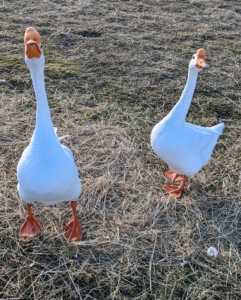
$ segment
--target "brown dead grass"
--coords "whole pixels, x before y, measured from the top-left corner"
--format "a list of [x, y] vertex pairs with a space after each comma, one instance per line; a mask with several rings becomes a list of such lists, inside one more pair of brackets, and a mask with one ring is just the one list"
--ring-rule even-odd
[[[0, 299], [206, 299], [241, 299], [241, 265], [240, 176], [241, 122], [240, 77], [241, 49], [240, 29], [241, 13], [239, 1], [161, 1], [98, 1], [94, 0], [78, 1], [13, 1], [0, 2], [1, 32], [1, 79], [5, 79], [7, 83], [0, 83], [1, 94], [0, 103], [1, 122], [0, 145], [1, 156], [0, 251]], [[23, 49], [23, 35], [27, 26], [35, 26], [41, 34], [46, 58], [46, 86], [54, 125], [58, 127], [58, 135], [71, 134], [71, 139], [64, 141], [73, 151], [83, 185], [83, 191], [78, 203], [78, 214], [84, 229], [83, 242], [69, 243], [63, 238], [62, 227], [70, 219], [71, 211], [67, 203], [49, 207], [39, 204], [34, 204], [34, 210], [43, 227], [40, 234], [30, 239], [19, 239], [18, 231], [26, 213], [25, 208], [17, 193], [16, 167], [23, 149], [27, 146], [35, 125], [35, 99], [29, 72], [24, 62]], [[164, 174], [168, 167], [154, 155], [150, 147], [149, 138], [152, 127], [167, 114], [179, 98], [186, 81], [188, 63], [192, 54], [200, 47], [206, 48], [210, 68], [200, 73], [195, 95], [187, 118], [189, 122], [209, 126], [224, 121], [226, 126], [210, 161], [197, 175], [190, 179], [183, 198], [179, 201], [163, 195], [162, 191], [166, 181]], [[209, 258], [206, 253], [209, 246], [214, 246], [220, 251], [217, 259]]]

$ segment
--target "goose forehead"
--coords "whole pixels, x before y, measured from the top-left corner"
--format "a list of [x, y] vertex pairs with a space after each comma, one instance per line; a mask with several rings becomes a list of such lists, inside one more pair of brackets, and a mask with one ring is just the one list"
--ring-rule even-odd
[[26, 44], [29, 40], [33, 40], [37, 42], [38, 43], [42, 42], [41, 41], [41, 39], [40, 35], [36, 29], [32, 27], [28, 27], [25, 32], [24, 39], [24, 43]]

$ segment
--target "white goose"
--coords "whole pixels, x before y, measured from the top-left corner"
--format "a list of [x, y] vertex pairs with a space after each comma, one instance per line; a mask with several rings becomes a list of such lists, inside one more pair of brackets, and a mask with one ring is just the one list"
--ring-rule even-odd
[[204, 49], [199, 49], [196, 54], [194, 54], [189, 64], [189, 69], [187, 83], [178, 102], [166, 117], [157, 124], [154, 127], [151, 133], [151, 145], [157, 156], [167, 163], [171, 171], [166, 173], [166, 175], [172, 182], [181, 181], [183, 182], [179, 186], [173, 185], [167, 185], [164, 193], [173, 195], [176, 198], [180, 198], [182, 194], [183, 188], [189, 176], [196, 174], [210, 159], [213, 149], [224, 127], [223, 123], [217, 125], [212, 127], [203, 127], [184, 122], [191, 103], [196, 84], [198, 73], [204, 68], [209, 67], [206, 63], [206, 54]]
[[64, 231], [65, 235], [68, 240], [81, 240], [82, 236], [82, 229], [79, 223], [76, 211], [76, 202], [81, 192], [81, 184], [72, 153], [66, 146], [60, 144], [59, 139], [53, 126], [47, 99], [44, 80], [44, 65], [45, 61], [43, 52], [41, 48], [40, 37], [39, 33], [33, 28], [29, 27], [26, 31], [24, 36], [25, 52], [25, 59], [30, 71], [34, 87], [37, 102], [36, 125], [30, 144], [24, 151], [21, 157], [17, 168], [18, 184], [17, 188], [20, 196], [23, 201], [27, 203], [27, 207], [28, 213], [25, 221], [22, 225], [19, 234], [21, 236], [29, 236], [39, 231], [41, 226], [31, 210], [31, 202], [39, 202], [50, 205], [59, 203], [65, 201], [70, 201], [73, 212], [73, 218], [67, 225]]

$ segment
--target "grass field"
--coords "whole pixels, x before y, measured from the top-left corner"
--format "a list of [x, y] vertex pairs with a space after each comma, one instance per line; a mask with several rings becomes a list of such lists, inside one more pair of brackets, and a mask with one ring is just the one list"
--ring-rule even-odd
[[[1, 95], [0, 102], [0, 152], [1, 156], [0, 205], [0, 299], [47, 299], [51, 300], [86, 299], [155, 299], [164, 300], [185, 299], [196, 300], [241, 299], [241, 179], [240, 175], [241, 131], [241, 35], [240, 31], [241, 13], [240, 1], [196, 0], [135, 0], [79, 0], [11, 1], [1, 0], [0, 5], [0, 55], [1, 78], [7, 82], [0, 82]], [[45, 76], [46, 88], [54, 126], [58, 127], [58, 135], [70, 134], [71, 138], [63, 141], [73, 152], [83, 186], [83, 190], [78, 202], [78, 215], [84, 231], [83, 242], [68, 243], [63, 235], [63, 226], [69, 221], [72, 211], [67, 202], [52, 207], [34, 203], [33, 210], [43, 226], [39, 234], [31, 238], [19, 238], [18, 232], [26, 214], [26, 209], [17, 192], [16, 167], [22, 152], [29, 142], [35, 126], [36, 102], [29, 71], [24, 61], [23, 35], [27, 26], [34, 26], [42, 36], [42, 43], [46, 59]], [[185, 85], [189, 61], [194, 53], [201, 47], [206, 50], [209, 68], [200, 73], [187, 121], [204, 126], [211, 126], [224, 121], [226, 127], [214, 150], [211, 160], [198, 174], [189, 179], [183, 198], [178, 200], [162, 194], [167, 180], [164, 174], [169, 167], [152, 152], [150, 144], [150, 133], [154, 125], [167, 114], [178, 100]], [[219, 254], [216, 259], [206, 255], [209, 246], [217, 247]]]

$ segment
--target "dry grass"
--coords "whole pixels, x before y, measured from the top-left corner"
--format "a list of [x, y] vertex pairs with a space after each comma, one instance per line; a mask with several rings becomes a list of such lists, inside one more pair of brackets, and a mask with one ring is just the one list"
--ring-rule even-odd
[[[1, 94], [0, 103], [1, 122], [0, 145], [1, 156], [0, 251], [0, 299], [7, 299], [162, 299], [241, 299], [241, 232], [240, 207], [241, 92], [240, 87], [241, 41], [240, 29], [241, 13], [239, 1], [196, 0], [184, 1], [117, 0], [107, 1], [88, 0], [78, 1], [32, 1], [15, 0], [0, 2], [1, 32], [1, 79], [5, 79], [7, 83], [0, 83]], [[71, 134], [71, 139], [65, 142], [73, 151], [83, 185], [83, 192], [78, 202], [78, 214], [84, 229], [83, 242], [69, 243], [63, 238], [62, 227], [70, 219], [71, 211], [66, 202], [50, 208], [37, 203], [33, 208], [43, 227], [40, 234], [30, 239], [18, 238], [18, 231], [26, 213], [25, 208], [17, 193], [16, 166], [22, 152], [28, 143], [35, 125], [35, 99], [29, 72], [24, 62], [23, 47], [23, 35], [27, 26], [35, 26], [41, 34], [46, 58], [46, 86], [54, 124], [58, 129], [58, 134]], [[187, 118], [189, 122], [209, 126], [224, 121], [226, 126], [210, 161], [198, 174], [189, 180], [184, 197], [179, 201], [163, 195], [162, 191], [166, 181], [164, 174], [168, 167], [154, 155], [149, 144], [150, 132], [155, 123], [168, 113], [179, 98], [186, 81], [188, 63], [191, 56], [200, 46], [206, 49], [210, 68], [200, 73], [195, 95]], [[216, 260], [208, 257], [205, 251], [212, 245], [219, 249], [219, 255]], [[185, 259], [187, 264], [179, 264]]]

